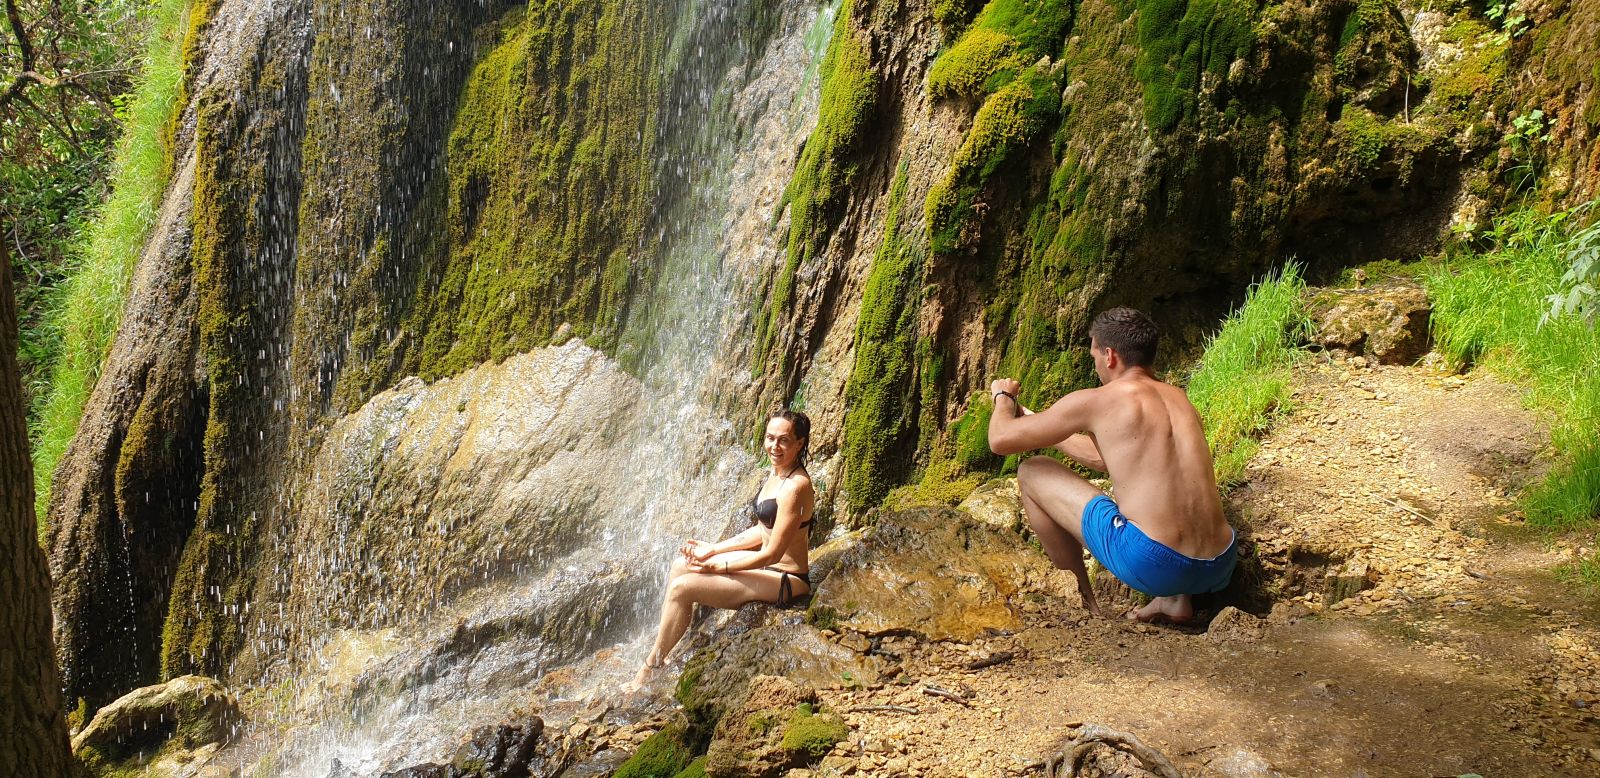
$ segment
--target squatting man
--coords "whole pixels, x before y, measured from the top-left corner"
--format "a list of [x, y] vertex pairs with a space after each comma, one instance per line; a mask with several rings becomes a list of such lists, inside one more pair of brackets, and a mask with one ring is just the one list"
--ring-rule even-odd
[[1222, 590], [1230, 579], [1237, 557], [1237, 537], [1224, 517], [1201, 420], [1183, 390], [1158, 380], [1152, 370], [1158, 339], [1157, 328], [1146, 315], [1130, 308], [1115, 308], [1101, 313], [1090, 326], [1090, 350], [1101, 386], [1072, 392], [1037, 414], [1017, 401], [1020, 384], [1012, 379], [996, 379], [990, 387], [995, 401], [988, 434], [991, 450], [1002, 456], [1051, 447], [1087, 468], [1108, 473], [1114, 485], [1115, 500], [1051, 456], [1035, 456], [1020, 463], [1018, 481], [1026, 518], [1055, 567], [1073, 572], [1086, 609], [1102, 616], [1082, 557], [1085, 548], [1120, 581], [1154, 598], [1150, 603], [1127, 614], [1130, 618], [1184, 622], [1193, 617], [1192, 595]]

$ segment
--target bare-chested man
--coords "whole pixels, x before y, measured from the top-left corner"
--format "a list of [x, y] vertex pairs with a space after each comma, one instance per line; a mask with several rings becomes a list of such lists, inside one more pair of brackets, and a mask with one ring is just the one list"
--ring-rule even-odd
[[1113, 480], [1118, 503], [1053, 458], [1038, 456], [1023, 461], [1017, 474], [1026, 517], [1056, 567], [1074, 572], [1086, 608], [1101, 615], [1082, 557], [1085, 546], [1118, 579], [1155, 599], [1128, 615], [1145, 621], [1162, 618], [1180, 623], [1193, 617], [1192, 594], [1219, 591], [1227, 585], [1236, 561], [1236, 536], [1224, 517], [1201, 420], [1183, 390], [1157, 380], [1152, 371], [1158, 336], [1152, 320], [1130, 307], [1105, 311], [1092, 322], [1090, 349], [1101, 386], [1073, 392], [1037, 414], [1017, 403], [1018, 381], [1000, 378], [990, 385], [995, 401], [988, 441], [995, 454], [1008, 455], [1052, 446], [1089, 469], [1107, 472]]

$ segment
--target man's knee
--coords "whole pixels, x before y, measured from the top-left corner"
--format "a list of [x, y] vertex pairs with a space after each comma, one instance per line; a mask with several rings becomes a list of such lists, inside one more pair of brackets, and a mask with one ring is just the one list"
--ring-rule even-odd
[[1037, 489], [1045, 477], [1064, 468], [1060, 463], [1047, 456], [1035, 456], [1021, 462], [1018, 467], [1018, 481], [1019, 489], [1032, 492]]

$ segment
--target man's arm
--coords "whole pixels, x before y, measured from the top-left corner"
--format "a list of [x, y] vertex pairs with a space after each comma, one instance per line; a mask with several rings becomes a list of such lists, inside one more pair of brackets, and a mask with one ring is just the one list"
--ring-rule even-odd
[[[989, 444], [993, 452], [1003, 456], [1058, 445], [1068, 445], [1070, 437], [1087, 429], [1092, 415], [1097, 389], [1084, 389], [1067, 395], [1043, 412], [1021, 415], [1021, 407], [1014, 398], [1017, 387], [1015, 380], [1003, 379], [993, 383], [991, 389], [996, 393], [988, 433]], [[1065, 451], [1071, 456], [1077, 457], [1069, 451]]]
[[[1054, 445], [1054, 448], [1087, 468], [1103, 472], [1107, 470], [1094, 439], [1086, 433], [1076, 433]], [[1032, 416], [1035, 412], [1019, 403], [1020, 416]]]

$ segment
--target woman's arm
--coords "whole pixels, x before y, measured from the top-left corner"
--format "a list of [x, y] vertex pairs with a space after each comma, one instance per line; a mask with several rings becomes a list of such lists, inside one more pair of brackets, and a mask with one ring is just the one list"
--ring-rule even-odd
[[801, 525], [805, 517], [801, 514], [806, 510], [806, 502], [803, 498], [802, 489], [809, 491], [811, 484], [807, 481], [781, 490], [777, 496], [777, 513], [772, 530], [768, 533], [756, 552], [735, 560], [722, 562], [709, 572], [734, 572], [761, 568], [780, 560], [785, 549], [798, 540], [804, 529]]
[[763, 541], [763, 527], [756, 525], [722, 541], [708, 544], [695, 540], [686, 541], [683, 550], [692, 560], [701, 562], [717, 554], [733, 551], [759, 548]]

